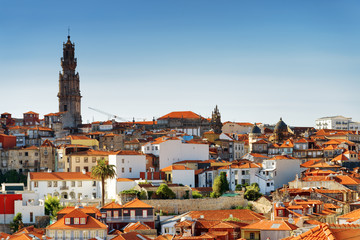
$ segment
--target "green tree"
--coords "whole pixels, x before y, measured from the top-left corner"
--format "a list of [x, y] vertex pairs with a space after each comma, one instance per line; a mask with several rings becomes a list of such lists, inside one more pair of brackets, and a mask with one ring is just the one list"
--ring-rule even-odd
[[97, 161], [97, 165], [92, 168], [92, 171], [91, 176], [95, 178], [101, 180], [102, 188], [102, 206], [104, 206], [105, 200], [105, 183], [106, 179], [115, 177], [116, 175], [115, 167], [114, 165], [110, 165], [105, 159], [101, 159]]
[[254, 183], [247, 187], [246, 188], [246, 192], [245, 190], [244, 198], [251, 201], [255, 201], [263, 195], [259, 192], [260, 190], [259, 185], [256, 183]]
[[220, 196], [225, 192], [229, 190], [229, 186], [228, 182], [226, 178], [226, 174], [225, 172], [221, 172], [214, 180], [213, 187], [213, 192], [216, 193], [212, 195], [215, 196]]
[[158, 196], [162, 199], [172, 199], [176, 198], [176, 194], [165, 184], [161, 184], [157, 190], [156, 193], [157, 197]]
[[23, 222], [22, 221], [22, 215], [23, 214], [19, 213], [14, 217], [12, 222], [10, 222], [10, 228], [12, 231], [13, 232], [17, 232], [18, 230], [23, 228], [24, 226]]
[[60, 200], [59, 197], [53, 197], [49, 195], [48, 195], [45, 200], [45, 214], [50, 216], [51, 219], [55, 219], [57, 215], [57, 214], [60, 210], [64, 208], [65, 207], [60, 204]]
[[194, 199], [198, 198], [202, 198], [203, 197], [201, 193], [200, 192], [195, 190], [196, 191], [192, 191], [192, 196]]

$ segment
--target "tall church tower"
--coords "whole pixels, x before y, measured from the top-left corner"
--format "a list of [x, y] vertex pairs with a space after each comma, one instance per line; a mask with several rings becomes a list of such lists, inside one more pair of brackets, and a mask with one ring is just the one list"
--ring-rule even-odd
[[63, 44], [63, 56], [61, 59], [62, 72], [59, 73], [59, 91], [58, 95], [59, 101], [59, 112], [65, 112], [62, 120], [63, 124], [63, 128], [75, 128], [82, 123], [81, 112], [81, 99], [79, 83], [79, 74], [75, 72], [77, 64], [77, 60], [74, 56], [75, 49], [75, 45], [70, 40], [70, 36], [68, 36], [67, 42]]

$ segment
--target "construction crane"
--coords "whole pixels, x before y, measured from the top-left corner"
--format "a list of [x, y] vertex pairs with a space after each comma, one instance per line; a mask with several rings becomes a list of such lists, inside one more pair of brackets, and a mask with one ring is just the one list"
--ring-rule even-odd
[[112, 114], [105, 112], [101, 110], [90, 107], [87, 107], [90, 109], [97, 112], [108, 116], [110, 120], [110, 118], [111, 118], [120, 120], [125, 122], [129, 122], [130, 121], [126, 119]]

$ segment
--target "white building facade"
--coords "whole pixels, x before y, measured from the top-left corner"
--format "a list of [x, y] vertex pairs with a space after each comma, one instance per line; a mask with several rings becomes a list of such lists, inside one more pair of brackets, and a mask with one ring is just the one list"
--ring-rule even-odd
[[341, 116], [333, 116], [329, 117], [326, 117], [320, 118], [315, 121], [315, 128], [318, 129], [330, 129], [345, 130], [349, 130], [353, 131], [360, 130], [360, 122], [354, 122], [353, 123], [352, 118], [349, 118]]
[[201, 144], [185, 143], [181, 140], [177, 138], [165, 138], [164, 136], [163, 140], [158, 139], [153, 142], [145, 144], [142, 148], [142, 152], [146, 154], [152, 154], [159, 157], [159, 168], [161, 169], [171, 165], [174, 163], [185, 160], [209, 160], [209, 148], [208, 144]]

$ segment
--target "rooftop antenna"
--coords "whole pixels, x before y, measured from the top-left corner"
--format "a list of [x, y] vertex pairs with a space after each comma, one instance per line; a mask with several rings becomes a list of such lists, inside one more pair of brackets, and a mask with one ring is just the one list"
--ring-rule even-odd
[[68, 26], [68, 36], [70, 36], [70, 26]]

